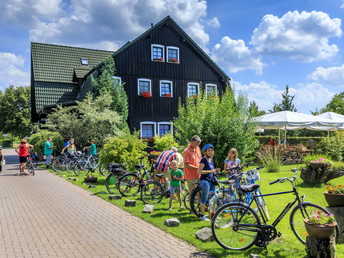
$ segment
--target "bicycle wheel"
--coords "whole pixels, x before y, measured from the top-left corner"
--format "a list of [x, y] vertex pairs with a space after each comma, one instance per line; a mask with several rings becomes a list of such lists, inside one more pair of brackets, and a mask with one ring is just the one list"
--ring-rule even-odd
[[190, 202], [189, 198], [190, 196], [190, 192], [188, 192], [184, 195], [183, 199], [184, 207], [189, 210], [190, 210]]
[[131, 196], [135, 196], [138, 192], [140, 188], [140, 181], [138, 177], [134, 174], [126, 174], [120, 178], [118, 183], [119, 187], [119, 191], [121, 195], [127, 197]]
[[82, 158], [78, 160], [77, 163], [74, 167], [74, 172], [77, 176], [81, 175], [86, 176], [88, 174], [88, 170], [86, 168], [86, 163], [87, 163], [86, 159]]
[[[290, 215], [290, 225], [293, 232], [300, 242], [304, 244], [306, 243], [307, 232], [305, 228], [304, 221], [304, 219], [308, 217], [309, 214], [319, 211], [321, 211], [327, 214], [331, 213], [324, 208], [318, 205], [310, 203], [302, 203], [302, 208], [299, 206], [295, 206]], [[335, 237], [338, 237], [339, 233], [337, 232], [339, 232], [338, 225], [335, 232]]]
[[26, 164], [27, 169], [30, 174], [35, 175], [35, 171], [33, 163], [31, 161]]
[[118, 190], [119, 189], [118, 182], [118, 177], [112, 174], [109, 174], [106, 179], [105, 181], [106, 187], [109, 193], [111, 194], [115, 194]]
[[250, 207], [239, 203], [230, 203], [220, 207], [214, 215], [211, 222], [211, 226], [213, 235], [217, 243], [222, 247], [226, 249], [235, 250], [245, 250], [251, 247], [255, 242], [258, 236], [258, 230], [256, 225], [260, 225], [260, 221], [258, 216], [254, 210]]
[[214, 215], [217, 210], [222, 206], [226, 204], [231, 202], [235, 202], [236, 198], [235, 194], [232, 194], [232, 196], [229, 192], [221, 193], [223, 192], [218, 192], [216, 196], [211, 197], [211, 198], [209, 201], [208, 209], [209, 213], [209, 219], [211, 219]]
[[106, 165], [103, 163], [99, 163], [98, 167], [97, 168], [100, 174], [104, 176], [108, 176], [110, 173], [108, 169], [107, 165]]
[[161, 183], [155, 181], [151, 181], [144, 185], [141, 190], [141, 200], [146, 204], [153, 204], [160, 203], [165, 193], [164, 189]]
[[52, 162], [52, 167], [54, 170], [55, 171], [61, 173], [62, 173], [61, 169], [61, 166], [62, 160], [58, 158], [56, 159]]
[[198, 217], [201, 217], [201, 214], [199, 209], [200, 205], [201, 195], [201, 189], [198, 185], [191, 193], [190, 198], [190, 208], [193, 213], [194, 214]]
[[67, 162], [66, 168], [68, 172], [69, 173], [73, 173], [74, 171], [74, 167], [76, 166], [77, 160], [71, 161], [71, 160]]

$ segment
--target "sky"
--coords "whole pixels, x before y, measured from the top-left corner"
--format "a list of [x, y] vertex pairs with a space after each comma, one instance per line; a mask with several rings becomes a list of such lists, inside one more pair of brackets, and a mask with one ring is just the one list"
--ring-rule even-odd
[[38, 42], [114, 51], [127, 42], [131, 41], [150, 28], [151, 23], [156, 24], [169, 14], [206, 53], [212, 58], [231, 79], [236, 93], [242, 92], [247, 95], [249, 101], [255, 101], [260, 110], [270, 111], [276, 103], [280, 103], [282, 99], [281, 95], [288, 84], [291, 95], [295, 96], [293, 101], [298, 112], [309, 113], [327, 105], [334, 95], [344, 91], [344, 45], [343, 36], [344, 0], [210, 0], [206, 1], [194, 0], [21, 0], [0, 0], [0, 91], [10, 86], [30, 86], [30, 42]]

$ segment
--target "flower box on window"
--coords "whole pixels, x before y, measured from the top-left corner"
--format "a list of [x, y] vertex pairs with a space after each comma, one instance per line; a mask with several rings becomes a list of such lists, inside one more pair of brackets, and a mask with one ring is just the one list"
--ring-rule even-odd
[[164, 60], [164, 59], [160, 57], [158, 58], [153, 58], [153, 61], [163, 62]]
[[169, 58], [168, 61], [170, 63], [179, 63], [179, 61], [175, 58]]
[[191, 98], [194, 99], [198, 99], [198, 95], [192, 95]]
[[153, 96], [151, 94], [148, 90], [147, 92], [142, 92], [140, 93], [141, 97], [145, 98], [149, 98]]
[[167, 98], [171, 98], [172, 96], [172, 94], [171, 93], [167, 93], [167, 94], [162, 95]]

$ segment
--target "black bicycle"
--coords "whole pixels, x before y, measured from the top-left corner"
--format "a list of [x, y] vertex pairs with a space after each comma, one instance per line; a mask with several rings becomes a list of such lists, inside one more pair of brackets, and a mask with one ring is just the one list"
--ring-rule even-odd
[[114, 163], [110, 163], [108, 166], [109, 175], [106, 177], [105, 184], [107, 189], [110, 194], [114, 194], [115, 192], [119, 190], [119, 179], [128, 172], [126, 169], [126, 163], [122, 164]]
[[[289, 221], [291, 229], [297, 238], [301, 243], [305, 244], [307, 233], [304, 224], [304, 219], [314, 212], [321, 211], [327, 214], [331, 214], [326, 209], [318, 205], [303, 201], [305, 196], [300, 197], [294, 183], [297, 176], [297, 170], [293, 168], [294, 176], [290, 178], [284, 177], [269, 183], [271, 184], [280, 183], [287, 181], [291, 183], [292, 187], [291, 191], [280, 192], [268, 194], [256, 195], [253, 194], [251, 203], [247, 204], [242, 202], [231, 202], [219, 208], [212, 219], [211, 224], [213, 235], [217, 243], [223, 248], [233, 250], [245, 250], [254, 245], [265, 248], [271, 241], [282, 234], [276, 230], [277, 224], [281, 221], [289, 210], [291, 210]], [[286, 205], [284, 209], [271, 225], [267, 224], [258, 198], [261, 197], [278, 195], [291, 193], [295, 195], [295, 199]], [[254, 193], [254, 189], [258, 186], [256, 184], [241, 186], [242, 193], [249, 192]], [[251, 206], [254, 202], [257, 206], [260, 217], [257, 213]], [[335, 236], [339, 235], [339, 230], [337, 225]]]

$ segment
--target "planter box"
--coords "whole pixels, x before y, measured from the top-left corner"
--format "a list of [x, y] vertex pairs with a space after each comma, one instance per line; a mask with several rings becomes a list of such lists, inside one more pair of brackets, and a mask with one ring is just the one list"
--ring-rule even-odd
[[344, 194], [334, 194], [326, 193], [325, 191], [324, 195], [327, 202], [330, 207], [336, 207], [343, 206], [344, 208]]

